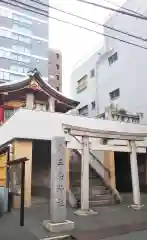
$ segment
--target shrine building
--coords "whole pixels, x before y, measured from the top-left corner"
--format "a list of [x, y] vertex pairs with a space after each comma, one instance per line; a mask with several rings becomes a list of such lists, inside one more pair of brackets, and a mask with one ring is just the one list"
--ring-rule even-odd
[[65, 96], [60, 92], [51, 87], [47, 82], [43, 80], [39, 72], [38, 72], [36, 68], [34, 71], [28, 73], [28, 75], [24, 80], [20, 81], [15, 81], [1, 84], [0, 87], [0, 122], [2, 123], [4, 122], [13, 115], [15, 111], [16, 111], [20, 108], [24, 108], [41, 110], [45, 111], [58, 112], [64, 113], [76, 107], [79, 103], [79, 102], [73, 100]]

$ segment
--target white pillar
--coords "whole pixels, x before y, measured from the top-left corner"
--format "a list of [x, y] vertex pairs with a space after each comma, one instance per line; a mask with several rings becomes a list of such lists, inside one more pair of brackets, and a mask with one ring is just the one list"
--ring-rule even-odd
[[89, 211], [89, 160], [90, 156], [89, 149], [89, 138], [87, 137], [83, 137], [83, 146], [82, 157], [82, 161], [81, 178], [81, 210], [87, 211], [88, 209]]
[[34, 107], [34, 94], [32, 93], [27, 93], [26, 96], [26, 108], [30, 110], [32, 110]]
[[49, 106], [48, 111], [51, 112], [55, 112], [55, 99], [54, 98], [50, 96], [48, 100], [49, 104]]
[[137, 157], [136, 150], [136, 146], [135, 141], [130, 141], [130, 145], [131, 149], [130, 158], [131, 170], [132, 180], [133, 196], [133, 200], [135, 205], [140, 205], [140, 192], [139, 181], [138, 168]]

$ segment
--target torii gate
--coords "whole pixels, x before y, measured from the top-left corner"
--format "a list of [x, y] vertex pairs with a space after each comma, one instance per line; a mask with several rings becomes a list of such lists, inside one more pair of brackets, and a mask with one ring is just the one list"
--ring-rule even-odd
[[[89, 209], [89, 168], [90, 150], [111, 151], [126, 152], [130, 153], [131, 176], [132, 176], [133, 197], [133, 201], [135, 206], [140, 208], [140, 195], [139, 180], [138, 171], [137, 156], [137, 152], [146, 152], [145, 138], [147, 134], [142, 132], [138, 133], [116, 132], [93, 129], [82, 128], [71, 125], [63, 124], [63, 127], [65, 135], [65, 139], [67, 143], [67, 148], [70, 149], [82, 150], [82, 162], [81, 185], [81, 210], [87, 212]], [[98, 139], [101, 141], [94, 142], [93, 139]], [[104, 144], [103, 138], [106, 140]]]

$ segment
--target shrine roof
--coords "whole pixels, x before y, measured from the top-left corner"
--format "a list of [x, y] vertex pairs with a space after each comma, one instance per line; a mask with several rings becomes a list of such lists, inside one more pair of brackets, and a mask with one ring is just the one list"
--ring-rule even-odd
[[37, 69], [33, 69], [35, 70], [29, 72], [28, 74], [23, 80], [19, 81], [13, 81], [5, 83], [0, 84], [0, 94], [3, 94], [15, 92], [19, 91], [23, 89], [31, 89], [43, 91], [46, 95], [51, 96], [57, 100], [71, 107], [71, 108], [75, 108], [79, 103], [79, 102], [74, 100], [67, 97], [62, 93], [53, 88], [48, 82], [43, 79]]

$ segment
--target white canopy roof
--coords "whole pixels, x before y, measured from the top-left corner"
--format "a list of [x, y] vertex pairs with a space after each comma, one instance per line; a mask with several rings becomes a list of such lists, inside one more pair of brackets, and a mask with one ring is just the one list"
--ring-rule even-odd
[[45, 112], [34, 110], [33, 111], [25, 109], [20, 109], [5, 123], [0, 127], [0, 146], [15, 138], [31, 139], [35, 139], [50, 140], [56, 136], [64, 136], [64, 133], [62, 123], [75, 126], [83, 128], [94, 129], [108, 132], [109, 133], [114, 132], [122, 134], [124, 133], [128, 133], [131, 135], [147, 136], [147, 125], [142, 125], [130, 123], [120, 123], [120, 122], [104, 120], [84, 117], [80, 116], [74, 116], [67, 114]]

